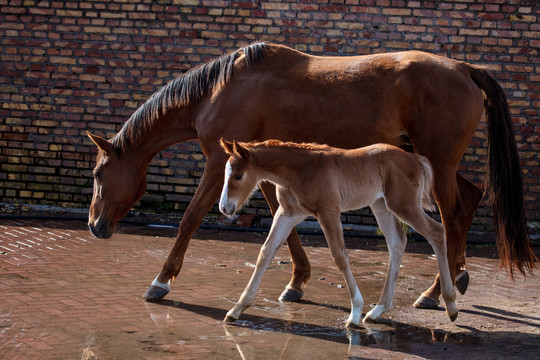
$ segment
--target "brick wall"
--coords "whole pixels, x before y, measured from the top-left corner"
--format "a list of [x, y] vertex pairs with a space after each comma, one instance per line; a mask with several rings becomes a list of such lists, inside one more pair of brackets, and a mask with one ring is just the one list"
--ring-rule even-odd
[[[287, 45], [317, 55], [348, 55], [417, 49], [488, 66], [506, 91], [515, 123], [525, 177], [528, 216], [531, 221], [540, 222], [540, 169], [539, 165], [540, 97], [540, 6], [538, 1], [474, 0], [446, 1], [362, 0], [278, 1], [172, 0], [108, 1], [0, 0], [0, 202], [59, 206], [67, 208], [85, 208], [89, 205], [92, 189], [91, 171], [96, 151], [84, 134], [87, 130], [110, 138], [131, 114], [154, 92], [170, 80], [194, 66], [254, 41], [270, 41]], [[195, 143], [186, 143], [164, 150], [152, 162], [148, 172], [148, 192], [138, 209], [147, 212], [183, 212], [193, 194], [204, 165], [204, 159]], [[481, 125], [461, 166], [466, 177], [478, 183], [482, 181], [486, 154], [484, 130]], [[245, 211], [262, 215], [268, 215], [263, 199], [256, 197]], [[353, 222], [371, 221], [366, 210], [350, 213], [345, 220]], [[478, 210], [477, 226], [484, 226], [487, 209], [483, 207]]]

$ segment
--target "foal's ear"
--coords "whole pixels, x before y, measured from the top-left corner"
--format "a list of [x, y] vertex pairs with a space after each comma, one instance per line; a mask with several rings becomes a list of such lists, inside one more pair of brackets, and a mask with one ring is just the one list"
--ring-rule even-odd
[[234, 153], [244, 159], [248, 160], [251, 158], [251, 154], [248, 149], [247, 149], [238, 143], [234, 140], [233, 141], [233, 149]]
[[226, 141], [222, 136], [220, 139], [220, 144], [222, 148], [223, 148], [227, 155], [232, 155], [234, 151], [234, 147], [232, 142]]
[[87, 134], [94, 144], [98, 146], [98, 148], [105, 152], [106, 154], [110, 155], [113, 151], [113, 146], [110, 142], [103, 138], [96, 135], [94, 135], [87, 131]]

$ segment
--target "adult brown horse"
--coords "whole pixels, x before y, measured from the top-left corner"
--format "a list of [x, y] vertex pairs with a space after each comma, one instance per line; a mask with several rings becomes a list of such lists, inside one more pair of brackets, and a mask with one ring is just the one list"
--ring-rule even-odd
[[[170, 283], [179, 273], [190, 238], [220, 194], [227, 156], [218, 143], [221, 137], [242, 141], [263, 140], [272, 138], [287, 141], [323, 143], [342, 148], [356, 148], [375, 143], [387, 143], [399, 146], [412, 144], [414, 151], [427, 157], [434, 166], [434, 193], [446, 230], [450, 270], [453, 280], [461, 278], [457, 289], [463, 294], [468, 284], [464, 252], [468, 229], [483, 192], [456, 172], [457, 168], [485, 109], [487, 116], [488, 148], [487, 179], [494, 216], [501, 262], [514, 274], [514, 266], [522, 273], [533, 270], [535, 258], [530, 247], [525, 218], [521, 173], [508, 104], [500, 86], [486, 71], [465, 63], [416, 51], [353, 57], [319, 57], [307, 55], [286, 47], [272, 44], [256, 43], [197, 68], [170, 82], [144, 103], [110, 141], [90, 135], [100, 149], [94, 171], [95, 182], [88, 227], [97, 238], [111, 237], [115, 225], [144, 193], [146, 188], [146, 170], [152, 158], [161, 150], [176, 143], [198, 139], [207, 161], [200, 184], [180, 223], [176, 241], [161, 271], [145, 294], [147, 300], [160, 299], [168, 293]], [[310, 278], [310, 264], [294, 230], [287, 240], [294, 266], [292, 279], [281, 296], [281, 300], [297, 300], [303, 295], [302, 286]], [[437, 307], [440, 291], [439, 277], [416, 302], [416, 306], [428, 308]], [[264, 182], [261, 187], [273, 213], [278, 207], [274, 186]]]

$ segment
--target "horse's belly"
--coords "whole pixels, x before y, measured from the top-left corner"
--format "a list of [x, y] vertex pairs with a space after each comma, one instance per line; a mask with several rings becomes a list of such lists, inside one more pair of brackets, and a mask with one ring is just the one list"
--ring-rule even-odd
[[362, 191], [356, 194], [351, 193], [347, 194], [342, 194], [342, 201], [341, 210], [342, 212], [347, 211], [360, 209], [369, 206], [379, 199], [383, 197], [382, 191]]

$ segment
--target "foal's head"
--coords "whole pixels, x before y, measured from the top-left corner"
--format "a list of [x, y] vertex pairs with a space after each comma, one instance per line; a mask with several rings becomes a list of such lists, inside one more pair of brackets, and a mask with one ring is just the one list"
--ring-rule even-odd
[[225, 152], [230, 156], [225, 169], [225, 178], [219, 204], [220, 211], [225, 215], [230, 216], [234, 214], [236, 210], [240, 209], [258, 183], [258, 179], [256, 175], [252, 170], [252, 154], [248, 148], [234, 141], [231, 143], [221, 138], [220, 143]]
[[101, 238], [108, 238], [112, 236], [116, 224], [123, 216], [127, 214], [136, 201], [141, 198], [146, 189], [146, 178], [144, 168], [142, 171], [125, 157], [119, 157], [112, 143], [100, 137], [94, 135], [88, 134], [92, 141], [98, 146], [99, 150], [94, 171], [94, 190], [89, 215], [89, 227], [94, 236]]

